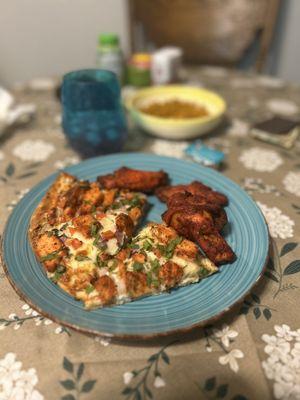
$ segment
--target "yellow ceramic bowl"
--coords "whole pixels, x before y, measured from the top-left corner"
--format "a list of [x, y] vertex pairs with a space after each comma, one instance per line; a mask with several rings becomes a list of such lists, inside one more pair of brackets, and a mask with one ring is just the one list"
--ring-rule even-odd
[[[171, 139], [188, 139], [200, 136], [208, 132], [217, 126], [220, 122], [226, 110], [226, 103], [220, 96], [213, 92], [205, 89], [188, 86], [174, 85], [168, 85], [164, 86], [157, 86], [139, 90], [125, 98], [125, 106], [129, 112], [133, 120], [139, 127], [156, 136]], [[209, 115], [201, 117], [181, 119], [169, 118], [164, 118], [147, 115], [139, 110], [150, 103], [167, 101], [173, 99], [192, 102], [204, 106], [208, 110]]]

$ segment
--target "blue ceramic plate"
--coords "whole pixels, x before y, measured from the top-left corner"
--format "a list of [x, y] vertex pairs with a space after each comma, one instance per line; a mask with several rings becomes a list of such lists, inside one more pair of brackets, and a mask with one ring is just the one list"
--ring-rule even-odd
[[[44, 315], [60, 323], [85, 332], [127, 338], [145, 338], [181, 331], [186, 331], [218, 317], [245, 296], [261, 275], [267, 260], [269, 243], [267, 226], [259, 209], [250, 197], [236, 184], [227, 178], [211, 169], [200, 166], [194, 163], [176, 159], [146, 154], [128, 153], [101, 157], [88, 160], [66, 169], [69, 173], [74, 174], [80, 178], [94, 180], [98, 175], [107, 174], [123, 165], [146, 170], [164, 169], [170, 176], [173, 184], [187, 183], [197, 179], [228, 196], [229, 204], [227, 211], [229, 222], [224, 236], [237, 255], [237, 259], [233, 264], [221, 266], [220, 272], [196, 284], [174, 290], [169, 294], [163, 294], [142, 299], [128, 304], [90, 311], [85, 311], [81, 302], [76, 301], [48, 279], [31, 249], [27, 234], [30, 217], [56, 176], [52, 175], [33, 188], [18, 204], [10, 217], [5, 230], [3, 251], [5, 268], [10, 281], [18, 293], [34, 308]], [[147, 217], [147, 221], [161, 221], [161, 215], [166, 206], [153, 196], [149, 196], [149, 201], [153, 205]]]

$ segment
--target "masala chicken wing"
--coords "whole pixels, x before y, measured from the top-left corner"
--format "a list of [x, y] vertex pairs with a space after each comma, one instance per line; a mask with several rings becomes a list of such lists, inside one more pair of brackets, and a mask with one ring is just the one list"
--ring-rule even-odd
[[167, 184], [168, 180], [168, 174], [163, 171], [144, 171], [123, 167], [113, 172], [115, 173], [97, 177], [97, 180], [103, 188], [110, 189], [114, 188], [123, 189], [127, 189], [147, 193], [152, 193], [155, 189], [159, 187]]
[[217, 232], [211, 234], [205, 235], [198, 234], [198, 236], [196, 235], [194, 240], [198, 243], [200, 247], [210, 260], [215, 260], [216, 265], [220, 265], [225, 263], [229, 263], [233, 262], [236, 258], [235, 254], [224, 238]]
[[194, 195], [201, 195], [211, 202], [217, 204], [221, 206], [225, 206], [228, 204], [228, 200], [226, 196], [214, 190], [200, 182], [194, 181], [191, 183], [186, 185], [164, 186], [158, 188], [155, 192], [157, 196], [162, 202], [166, 202], [176, 193], [182, 193], [186, 192], [190, 193]]
[[198, 244], [210, 260], [217, 264], [221, 264], [231, 262], [235, 259], [235, 254], [220, 233], [228, 221], [226, 213], [223, 207], [228, 202], [227, 197], [222, 194], [215, 191], [199, 182], [193, 182], [187, 185], [168, 186], [156, 189], [156, 193], [161, 200], [167, 203], [167, 210], [162, 216], [165, 223], [173, 228], [180, 234]]
[[173, 208], [175, 207], [181, 209], [188, 207], [186, 206], [193, 207], [194, 212], [205, 210], [210, 213], [213, 217], [214, 225], [219, 233], [228, 221], [226, 213], [224, 209], [218, 204], [212, 202], [208, 200], [205, 196], [197, 194], [193, 195], [187, 192], [177, 192], [168, 199], [167, 204], [168, 208]]

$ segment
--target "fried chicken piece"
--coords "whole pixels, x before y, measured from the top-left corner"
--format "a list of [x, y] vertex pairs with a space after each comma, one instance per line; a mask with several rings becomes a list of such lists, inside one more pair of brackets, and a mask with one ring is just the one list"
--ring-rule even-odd
[[209, 212], [213, 217], [215, 227], [217, 231], [221, 231], [228, 221], [226, 213], [219, 204], [213, 203], [204, 196], [199, 194], [193, 195], [187, 192], [177, 192], [170, 197], [167, 201], [168, 208], [172, 208], [176, 207], [177, 208], [189, 206], [193, 207], [194, 212], [205, 210]]
[[62, 259], [66, 252], [63, 245], [62, 241], [58, 238], [54, 236], [48, 236], [46, 233], [39, 236], [36, 240], [35, 245], [36, 253], [41, 261], [43, 262], [45, 267], [47, 271], [51, 272], [55, 271], [58, 265], [62, 264]]
[[216, 228], [215, 222], [213, 217], [209, 212], [187, 204], [185, 207], [173, 208], [169, 208], [162, 216], [162, 217], [166, 224], [174, 228], [178, 233], [191, 240], [197, 243], [205, 253], [208, 258], [216, 264], [221, 264], [231, 262], [235, 259], [235, 254], [225, 240], [219, 233]]
[[164, 214], [163, 212], [162, 218], [166, 224], [174, 228], [178, 232], [182, 235], [188, 238], [192, 235], [194, 231], [203, 234], [210, 234], [216, 231], [213, 218], [211, 214], [204, 210], [196, 210], [191, 206], [185, 206], [187, 207], [173, 208], [169, 208]]
[[125, 281], [126, 289], [130, 295], [134, 298], [134, 297], [138, 297], [146, 294], [150, 292], [150, 289], [147, 284], [147, 275], [143, 272], [135, 272], [127, 271], [125, 275]]
[[121, 232], [125, 232], [126, 235], [131, 237], [133, 235], [134, 229], [134, 223], [130, 216], [126, 215], [128, 214], [120, 213], [116, 218], [116, 225], [117, 229]]
[[194, 234], [194, 240], [198, 243], [200, 247], [211, 261], [218, 265], [226, 263], [230, 263], [234, 261], [236, 257], [233, 251], [223, 237], [217, 232], [208, 235]]
[[168, 180], [168, 174], [163, 171], [146, 171], [131, 169], [126, 167], [122, 167], [114, 172], [115, 173], [97, 177], [97, 180], [103, 188], [110, 189], [115, 188], [122, 189], [126, 189], [148, 193], [152, 193], [155, 189], [159, 187], [167, 184]]
[[117, 289], [115, 284], [113, 280], [108, 276], [107, 275], [103, 275], [94, 282], [94, 288], [100, 293], [100, 297], [103, 304], [109, 304], [113, 303], [114, 300], [117, 293]]
[[103, 199], [103, 192], [97, 183], [90, 183], [87, 181], [75, 181], [72, 186], [65, 191], [61, 193], [57, 198], [56, 204], [51, 213], [49, 213], [50, 217], [50, 224], [55, 224], [69, 221], [75, 216], [89, 214], [94, 207], [98, 206], [102, 203]]
[[204, 209], [214, 214], [218, 214], [222, 208], [219, 204], [212, 202], [201, 194], [196, 194], [194, 195], [186, 191], [182, 192], [177, 192], [167, 199], [167, 206], [170, 208], [183, 206], [187, 205], [191, 206], [196, 209], [200, 209], [200, 210]]
[[217, 204], [221, 206], [224, 206], [228, 204], [228, 200], [226, 196], [220, 193], [213, 190], [209, 187], [197, 181], [195, 181], [187, 185], [163, 186], [156, 189], [155, 193], [159, 199], [163, 202], [167, 202], [175, 193], [182, 193], [186, 192], [190, 193], [194, 195], [200, 195], [204, 197], [211, 203]]
[[96, 224], [99, 225], [99, 223], [94, 219], [92, 215], [81, 215], [79, 216], [74, 218], [72, 221], [74, 228], [68, 228], [75, 231], [78, 230], [84, 237], [89, 238], [92, 236], [91, 233], [91, 228], [92, 224]]

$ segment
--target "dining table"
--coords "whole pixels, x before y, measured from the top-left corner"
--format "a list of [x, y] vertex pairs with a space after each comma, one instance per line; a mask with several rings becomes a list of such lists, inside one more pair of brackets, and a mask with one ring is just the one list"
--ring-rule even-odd
[[[213, 90], [224, 98], [227, 104], [226, 116], [218, 128], [202, 137], [202, 143], [225, 153], [225, 159], [219, 171], [242, 187], [254, 200], [260, 208], [268, 225], [270, 237], [270, 258], [262, 277], [246, 296], [227, 312], [211, 324], [183, 333], [148, 339], [125, 340], [84, 334], [54, 322], [38, 312], [20, 297], [9, 283], [3, 263], [0, 267], [0, 400], [86, 400], [143, 399], [172, 400], [215, 399], [238, 400], [300, 399], [300, 141], [296, 142], [290, 150], [252, 138], [249, 133], [253, 124], [276, 115], [297, 120], [300, 116], [300, 85], [271, 76], [233, 69], [209, 66], [195, 66], [185, 69], [186, 84]], [[38, 183], [49, 175], [81, 161], [81, 157], [69, 146], [61, 126], [61, 111], [56, 78], [44, 78], [13, 85], [11, 91], [17, 103], [29, 103], [35, 105], [35, 116], [29, 123], [15, 126], [0, 137], [0, 232], [3, 233], [6, 222], [18, 202]], [[188, 160], [185, 150], [191, 142], [186, 140], [167, 140], [148, 135], [129, 123], [128, 139], [123, 151], [149, 153]]]

